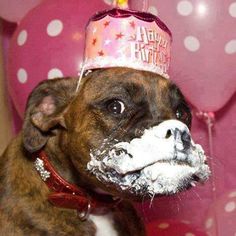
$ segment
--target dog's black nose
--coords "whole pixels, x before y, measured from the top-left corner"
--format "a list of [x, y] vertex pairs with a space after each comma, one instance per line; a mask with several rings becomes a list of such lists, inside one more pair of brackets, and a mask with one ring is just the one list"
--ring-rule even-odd
[[181, 140], [183, 144], [185, 150], [190, 148], [191, 141], [191, 137], [189, 133], [185, 131], [183, 131], [181, 135]]
[[185, 130], [181, 130], [177, 128], [173, 129], [175, 130], [168, 130], [166, 136], [166, 138], [170, 137], [172, 134], [174, 137], [174, 138], [177, 142], [181, 142], [182, 144], [182, 148], [180, 149], [187, 150], [190, 148], [191, 144], [191, 137], [189, 132]]

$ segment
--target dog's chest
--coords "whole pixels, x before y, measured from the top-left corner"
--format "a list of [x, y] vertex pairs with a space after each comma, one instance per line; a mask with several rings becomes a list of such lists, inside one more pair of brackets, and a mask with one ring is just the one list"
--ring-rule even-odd
[[102, 215], [92, 215], [92, 213], [89, 217], [90, 220], [95, 224], [96, 228], [96, 236], [118, 236], [118, 233], [114, 227], [114, 222], [112, 214], [108, 213], [110, 214]]

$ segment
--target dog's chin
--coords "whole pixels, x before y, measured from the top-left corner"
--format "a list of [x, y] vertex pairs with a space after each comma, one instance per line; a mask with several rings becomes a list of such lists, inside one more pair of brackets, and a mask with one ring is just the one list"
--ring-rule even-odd
[[[205, 162], [205, 158], [204, 154], [199, 146], [196, 146], [186, 153], [184, 152], [175, 152], [175, 156], [151, 162], [141, 161], [137, 162], [140, 157], [130, 156], [131, 154], [126, 151], [125, 153], [119, 153], [118, 157], [114, 152], [114, 150], [110, 151], [108, 155], [102, 158], [92, 157], [92, 160], [88, 164], [88, 170], [95, 175], [97, 179], [101, 181], [104, 186], [104, 189], [111, 187], [116, 189], [118, 194], [130, 198], [140, 199], [161, 195], [172, 195], [196, 185], [197, 181], [202, 183], [208, 179], [210, 172], [208, 165]], [[146, 159], [152, 160], [153, 159], [146, 156]], [[194, 158], [198, 158], [195, 161]]]
[[[105, 185], [114, 187], [120, 192], [130, 195], [140, 197], [160, 195], [167, 195], [174, 194], [195, 185], [196, 182], [203, 182], [208, 179], [210, 172], [208, 165], [206, 163], [206, 157], [203, 150], [200, 145], [196, 144], [191, 140], [191, 144], [186, 150], [174, 135], [167, 138], [161, 134], [161, 128], [174, 122], [171, 121], [145, 131], [142, 137], [133, 139], [129, 142], [121, 142], [111, 145], [109, 149], [91, 153], [91, 160], [87, 166], [88, 170], [100, 180]], [[185, 125], [175, 122], [175, 128], [177, 124], [180, 129], [186, 129]]]
[[203, 165], [199, 167], [191, 167], [188, 163], [175, 161], [161, 161], [145, 167], [139, 170], [122, 175], [116, 170], [102, 164], [102, 169], [101, 167], [93, 169], [93, 172], [100, 181], [104, 184], [104, 189], [108, 186], [113, 186], [117, 191], [118, 195], [122, 195], [126, 197], [140, 199], [152, 197], [159, 195], [171, 195], [179, 192], [189, 188], [195, 186], [197, 182], [204, 182], [209, 176], [209, 169], [207, 165]]
[[143, 169], [139, 171], [139, 177], [131, 186], [133, 194], [134, 192], [141, 196], [145, 193], [151, 196], [160, 195], [172, 195], [189, 188], [195, 186], [197, 182], [203, 182], [207, 179], [208, 175], [204, 175], [204, 173], [208, 173], [206, 166], [198, 167], [194, 167], [190, 166], [187, 162], [171, 161], [161, 161], [153, 164], [149, 166], [144, 167]]

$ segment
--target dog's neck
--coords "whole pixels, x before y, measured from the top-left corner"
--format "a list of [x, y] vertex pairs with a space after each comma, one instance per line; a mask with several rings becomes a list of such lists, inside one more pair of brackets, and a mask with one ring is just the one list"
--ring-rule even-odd
[[43, 149], [44, 151], [47, 155], [48, 159], [60, 176], [61, 176], [66, 180], [71, 183], [75, 184], [79, 184], [80, 182], [80, 178], [79, 180], [78, 175], [70, 159], [66, 156], [67, 154], [63, 152], [63, 150], [61, 147], [59, 139], [59, 134], [55, 136], [50, 138], [46, 145]]
[[80, 175], [79, 171], [76, 170], [72, 162], [70, 157], [67, 154], [66, 150], [64, 151], [61, 147], [64, 145], [60, 143], [60, 135], [57, 135], [51, 138], [50, 138], [47, 144], [43, 149], [47, 156], [50, 162], [54, 168], [58, 173], [61, 176], [68, 182], [76, 185], [86, 189], [86, 191], [91, 192], [93, 192], [103, 194], [102, 191], [97, 191], [94, 186], [90, 185], [87, 180], [85, 182], [83, 176]]
[[[54, 205], [58, 207], [73, 209], [76, 209], [81, 220], [83, 220], [87, 218], [90, 212], [97, 214], [103, 214], [118, 204], [120, 200], [115, 200], [110, 196], [101, 195], [94, 192], [89, 192], [84, 188], [79, 187], [73, 183], [75, 180], [73, 172], [67, 170], [74, 170], [70, 163], [60, 156], [62, 153], [58, 152], [58, 154], [50, 152], [50, 145], [47, 145], [46, 151], [42, 151], [38, 152], [34, 155], [35, 163], [35, 167], [39, 174], [42, 180], [47, 185], [49, 189], [52, 193], [49, 195], [48, 200]], [[71, 182], [66, 180], [63, 175], [65, 175]]]

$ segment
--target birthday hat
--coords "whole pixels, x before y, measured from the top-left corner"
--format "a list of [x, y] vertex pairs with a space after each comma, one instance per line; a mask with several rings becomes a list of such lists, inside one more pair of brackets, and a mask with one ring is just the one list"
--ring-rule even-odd
[[166, 78], [169, 78], [168, 73], [170, 62], [170, 46], [172, 38], [170, 30], [167, 27], [159, 18], [152, 14], [144, 12], [114, 8], [115, 9], [108, 10], [95, 14], [90, 20], [87, 26], [86, 33], [86, 41], [84, 59], [84, 70], [88, 70], [100, 68], [121, 67], [127, 67], [139, 70], [151, 71], [160, 75]]

